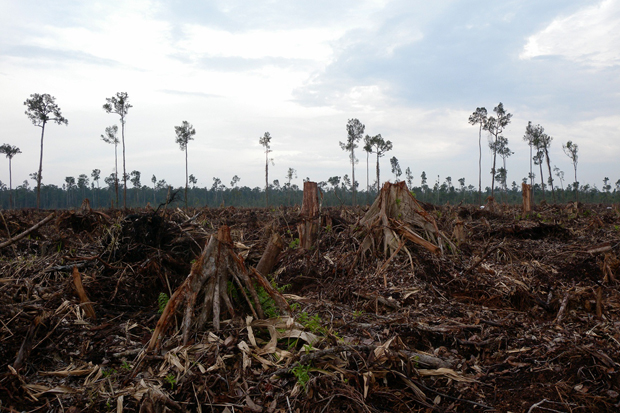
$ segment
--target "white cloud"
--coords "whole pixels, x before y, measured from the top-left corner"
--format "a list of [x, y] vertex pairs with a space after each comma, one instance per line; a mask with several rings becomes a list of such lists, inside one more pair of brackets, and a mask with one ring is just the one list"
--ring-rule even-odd
[[569, 16], [555, 19], [552, 23], [543, 30], [529, 37], [520, 56], [523, 60], [543, 56], [561, 56], [571, 61], [599, 68], [620, 65], [620, 0], [604, 0], [599, 5], [585, 8]]
[[296, 30], [276, 30], [272, 31], [260, 30], [253, 30], [245, 32], [231, 32], [215, 28], [192, 24], [184, 26], [183, 30], [185, 37], [178, 45], [183, 51], [191, 56], [198, 56], [203, 55], [219, 57], [238, 57], [252, 59], [267, 57], [284, 57], [290, 59], [328, 60], [332, 52], [328, 43], [341, 35], [336, 31], [328, 28], [302, 29]]

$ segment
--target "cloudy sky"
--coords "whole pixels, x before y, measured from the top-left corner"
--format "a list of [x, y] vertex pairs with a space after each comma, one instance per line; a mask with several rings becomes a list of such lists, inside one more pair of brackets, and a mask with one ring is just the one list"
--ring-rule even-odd
[[[528, 121], [542, 125], [553, 138], [550, 162], [566, 172], [566, 181], [572, 181], [572, 165], [560, 146], [570, 139], [580, 146], [579, 181], [601, 186], [604, 177], [620, 180], [620, 0], [419, 1], [415, 0], [213, 1], [148, 0], [104, 1], [60, 0], [43, 4], [35, 0], [0, 0], [0, 141], [18, 146], [23, 152], [13, 159], [13, 184], [19, 184], [38, 168], [40, 130], [25, 117], [23, 102], [34, 92], [54, 95], [70, 125], [46, 127], [43, 171], [44, 183], [61, 185], [65, 178], [100, 168], [104, 177], [113, 172], [114, 147], [99, 139], [106, 126], [120, 123], [117, 116], [103, 112], [104, 98], [127, 91], [132, 105], [126, 123], [127, 171], [140, 170], [146, 185], [153, 174], [177, 186], [184, 183], [184, 156], [175, 142], [174, 127], [188, 120], [198, 132], [189, 146], [189, 171], [198, 178], [198, 186], [210, 186], [215, 176], [228, 185], [235, 173], [249, 187], [264, 185], [264, 154], [258, 138], [270, 131], [275, 165], [270, 167], [270, 178], [283, 182], [289, 166], [298, 170], [298, 185], [306, 177], [316, 181], [351, 173], [348, 157], [337, 144], [346, 139], [346, 120], [358, 117], [370, 135], [381, 134], [395, 146], [382, 161], [382, 178], [390, 179], [389, 157], [397, 156], [403, 169], [410, 166], [417, 185], [424, 170], [431, 181], [448, 176], [478, 186], [478, 128], [467, 123], [469, 115], [481, 105], [490, 111], [501, 101], [514, 118], [505, 133], [514, 154], [508, 161], [508, 180], [520, 182], [529, 170], [529, 150], [522, 138]], [[490, 185], [491, 155], [483, 135], [483, 186]], [[359, 149], [356, 176], [363, 188], [366, 184], [366, 155]], [[0, 170], [0, 180], [8, 183], [8, 162]]]

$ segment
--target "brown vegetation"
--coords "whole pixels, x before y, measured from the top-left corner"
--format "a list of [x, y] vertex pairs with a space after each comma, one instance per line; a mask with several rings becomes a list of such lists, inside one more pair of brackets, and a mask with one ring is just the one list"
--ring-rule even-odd
[[[55, 212], [56, 220], [48, 218], [50, 211], [2, 211], [0, 283], [0, 411], [84, 411], [321, 412], [348, 411], [371, 412], [490, 411], [537, 412], [617, 411], [620, 407], [620, 296], [617, 283], [620, 270], [620, 209], [616, 206], [576, 204], [536, 207], [524, 216], [522, 207], [495, 205], [493, 212], [470, 206], [437, 207], [416, 202], [405, 189], [393, 184], [368, 208], [323, 208], [317, 217], [301, 213], [300, 208], [169, 210]], [[302, 249], [297, 229], [318, 222], [316, 237]], [[284, 289], [286, 303], [272, 285]]]

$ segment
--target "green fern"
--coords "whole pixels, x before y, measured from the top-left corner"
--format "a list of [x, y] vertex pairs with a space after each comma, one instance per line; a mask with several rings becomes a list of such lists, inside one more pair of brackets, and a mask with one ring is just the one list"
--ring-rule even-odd
[[158, 314], [162, 314], [169, 300], [169, 296], [166, 293], [162, 292], [159, 295], [157, 300], [158, 304]]

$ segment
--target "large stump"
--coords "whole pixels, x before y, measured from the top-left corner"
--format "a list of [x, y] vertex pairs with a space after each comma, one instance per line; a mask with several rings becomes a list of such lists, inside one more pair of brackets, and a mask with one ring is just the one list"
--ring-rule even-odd
[[254, 270], [248, 272], [241, 258], [234, 251], [229, 226], [222, 226], [218, 231], [217, 235], [213, 235], [199, 258], [195, 262], [190, 273], [186, 279], [170, 298], [159, 320], [149, 343], [147, 350], [151, 350], [157, 346], [174, 316], [178, 312], [183, 314], [183, 320], [181, 325], [183, 337], [183, 344], [187, 344], [191, 331], [204, 328], [207, 323], [211, 318], [215, 331], [220, 329], [220, 317], [223, 309], [233, 317], [237, 314], [228, 293], [228, 282], [234, 282], [243, 296], [255, 318], [264, 318], [263, 311], [251, 276], [263, 287], [283, 313], [288, 313], [288, 306], [285, 300], [269, 283], [261, 274]]
[[385, 183], [375, 201], [360, 222], [361, 226], [365, 229], [365, 236], [361, 248], [362, 255], [369, 250], [376, 251], [378, 245], [383, 244], [383, 255], [392, 254], [403, 249], [406, 239], [436, 254], [441, 254], [443, 250], [443, 242], [448, 240], [439, 230], [433, 217], [426, 212], [409, 191], [405, 182], [401, 181], [393, 184], [389, 182]]
[[320, 221], [320, 217], [317, 182], [305, 181], [304, 184], [302, 208], [301, 209], [301, 220], [298, 226], [298, 231], [300, 242], [300, 247], [305, 250], [310, 250], [317, 240]]

